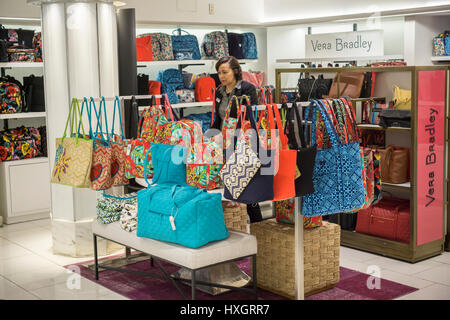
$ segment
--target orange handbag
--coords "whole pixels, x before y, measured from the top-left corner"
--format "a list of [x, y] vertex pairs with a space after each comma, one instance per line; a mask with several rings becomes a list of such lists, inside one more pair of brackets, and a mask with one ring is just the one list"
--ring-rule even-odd
[[144, 34], [146, 35], [141, 35], [136, 38], [136, 43], [137, 61], [153, 61], [152, 39], [152, 36], [148, 34]]
[[277, 104], [267, 105], [268, 111], [268, 115], [270, 122], [273, 122], [273, 115], [275, 115], [278, 133], [281, 143], [281, 148], [277, 148], [275, 162], [274, 189], [274, 201], [285, 200], [296, 196], [295, 187], [295, 181], [297, 154], [297, 150], [288, 150], [288, 139], [284, 132]]

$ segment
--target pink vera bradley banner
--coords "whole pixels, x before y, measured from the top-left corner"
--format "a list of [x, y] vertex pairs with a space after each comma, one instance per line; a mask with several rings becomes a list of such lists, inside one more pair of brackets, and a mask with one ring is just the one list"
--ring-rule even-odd
[[443, 237], [443, 222], [444, 170], [445, 108], [445, 79], [446, 75], [444, 70], [435, 70], [431, 71], [418, 71], [418, 129], [417, 162], [417, 245], [420, 245], [444, 238]]

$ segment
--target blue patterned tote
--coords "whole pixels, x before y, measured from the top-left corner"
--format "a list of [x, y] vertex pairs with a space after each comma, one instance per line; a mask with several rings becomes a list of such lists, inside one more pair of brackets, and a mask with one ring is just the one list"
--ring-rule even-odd
[[359, 142], [355, 142], [346, 144], [342, 144], [337, 136], [336, 131], [322, 102], [320, 101], [311, 100], [311, 105], [306, 110], [306, 119], [308, 119], [309, 109], [312, 109], [313, 114], [312, 129], [312, 141], [316, 141], [316, 134], [317, 118], [316, 113], [319, 112], [322, 118], [331, 142], [331, 148], [317, 150], [316, 158], [314, 167], [313, 180], [315, 192], [303, 197], [302, 206], [302, 214], [307, 217], [319, 216], [351, 211], [357, 208], [362, 207], [365, 201], [365, 190], [361, 167], [363, 162], [360, 151]]

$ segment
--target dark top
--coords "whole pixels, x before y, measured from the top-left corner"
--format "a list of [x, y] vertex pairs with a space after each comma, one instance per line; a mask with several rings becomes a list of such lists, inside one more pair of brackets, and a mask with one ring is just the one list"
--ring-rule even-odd
[[[231, 99], [232, 95], [236, 95], [239, 100], [241, 96], [245, 95], [250, 97], [250, 101], [251, 105], [255, 105], [258, 103], [258, 99], [256, 91], [256, 87], [252, 84], [248, 82], [244, 81], [239, 81], [235, 88], [231, 91], [229, 99]], [[219, 108], [221, 104], [224, 97], [225, 92], [224, 87], [221, 86], [216, 89], [215, 102], [215, 119], [212, 128], [221, 130], [222, 124], [223, 119], [221, 117], [219, 113]], [[237, 116], [237, 107], [233, 104], [230, 112], [230, 116], [236, 118]]]

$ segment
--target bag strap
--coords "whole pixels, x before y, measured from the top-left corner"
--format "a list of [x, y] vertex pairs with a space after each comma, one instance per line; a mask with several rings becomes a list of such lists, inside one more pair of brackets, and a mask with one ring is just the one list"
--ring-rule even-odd
[[[93, 135], [91, 120], [91, 116], [92, 116], [90, 104], [87, 99], [88, 98], [84, 97], [82, 105], [80, 114], [83, 115], [84, 107], [86, 107], [86, 111], [88, 116], [89, 124], [89, 138], [92, 139]], [[79, 123], [77, 133], [80, 134], [80, 131], [81, 123]]]
[[306, 142], [304, 128], [307, 129], [307, 123], [305, 123], [304, 127], [303, 126], [303, 120], [301, 114], [298, 109], [296, 102], [294, 102], [292, 106], [292, 108], [294, 111], [297, 122], [298, 129], [301, 145], [300, 147], [305, 148], [307, 147], [307, 143]]
[[171, 121], [176, 121], [174, 120], [173, 111], [167, 94], [164, 94], [164, 105], [167, 119], [168, 118], [169, 118], [168, 114], [170, 114]]
[[280, 115], [277, 104], [272, 104], [272, 112], [274, 113], [276, 122], [277, 124], [277, 130], [281, 143], [283, 151], [287, 149], [288, 139], [287, 137], [284, 133], [283, 127]]
[[[94, 139], [94, 145], [99, 133], [101, 137], [101, 141], [105, 144], [110, 141], [109, 137], [108, 128], [107, 117], [106, 106], [106, 102], [104, 96], [102, 96], [100, 103], [99, 109], [98, 110], [98, 114], [96, 111], [97, 125]], [[105, 124], [106, 132], [105, 130], [107, 139], [105, 141], [105, 137], [103, 132], [101, 120], [102, 112], [102, 107], [103, 105], [104, 115]], [[94, 112], [95, 110], [95, 103], [94, 105]]]
[[72, 116], [75, 104], [76, 98], [73, 98], [71, 102], [70, 109], [69, 107], [69, 112], [67, 118], [65, 127], [64, 132], [62, 138], [62, 142], [66, 136], [67, 132], [68, 125], [70, 120], [71, 126], [73, 125], [73, 116]]
[[118, 96], [115, 96], [113, 114], [112, 126], [111, 131], [111, 137], [113, 137], [115, 133], [114, 132], [115, 120], [116, 108], [117, 108], [119, 116], [120, 125], [121, 131], [121, 139], [124, 140], [125, 138], [124, 133], [122, 120], [121, 109], [120, 100]]
[[[320, 100], [312, 100], [312, 103], [315, 110], [318, 110], [322, 118], [326, 128], [332, 147], [337, 146], [341, 144], [337, 135], [337, 133], [333, 125], [329, 115], [322, 101]], [[312, 129], [312, 140], [315, 141], [316, 139], [316, 131]], [[313, 129], [315, 129], [317, 123], [313, 122], [312, 127], [313, 125]]]

